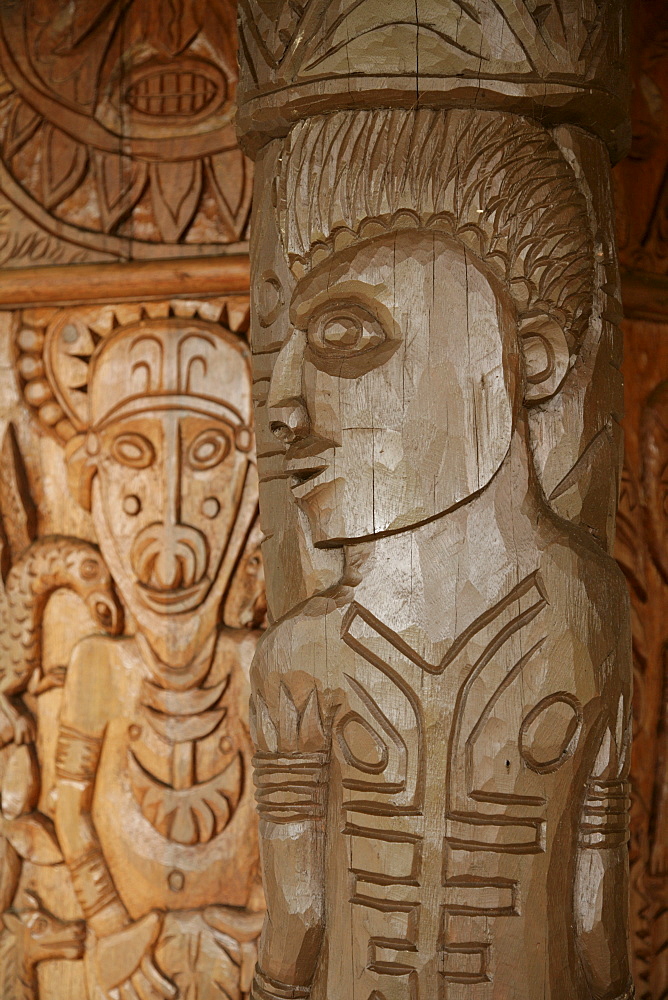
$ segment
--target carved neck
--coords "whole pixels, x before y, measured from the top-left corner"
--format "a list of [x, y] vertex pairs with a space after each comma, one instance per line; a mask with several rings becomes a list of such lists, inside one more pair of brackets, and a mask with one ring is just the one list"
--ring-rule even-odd
[[474, 619], [537, 567], [539, 558], [538, 543], [538, 522], [551, 517], [528, 456], [525, 423], [520, 419], [505, 460], [487, 487], [458, 508], [418, 528], [346, 548], [346, 567], [344, 579], [353, 584], [355, 600], [397, 631], [418, 625], [433, 642], [453, 638]]

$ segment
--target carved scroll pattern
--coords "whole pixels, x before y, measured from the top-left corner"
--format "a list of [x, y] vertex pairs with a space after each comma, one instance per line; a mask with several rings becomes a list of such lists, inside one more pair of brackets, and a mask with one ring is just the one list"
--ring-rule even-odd
[[[24, 404], [19, 435], [10, 423], [0, 452], [0, 497], [3, 586], [0, 604], [0, 825], [1, 877], [0, 985], [7, 1000], [35, 1000], [60, 993], [76, 1000], [115, 1000], [117, 996], [240, 1000], [247, 996], [263, 914], [246, 715], [246, 670], [266, 613], [259, 541], [249, 361], [247, 298], [24, 310], [13, 322], [15, 371]], [[99, 543], [40, 531], [53, 522], [53, 476], [68, 479], [77, 523]], [[46, 479], [24, 462], [21, 439], [29, 431], [49, 463]], [[69, 590], [72, 636], [48, 615]], [[53, 646], [54, 637], [70, 659], [52, 663], [42, 645]]]
[[[232, 121], [237, 78], [235, 50], [235, 5], [228, 0], [202, 4], [194, 0], [113, 2], [101, 6], [94, 0], [77, 0], [52, 18], [47, 3], [4, 5], [0, 17], [0, 109], [0, 180], [6, 229], [0, 244], [1, 265], [66, 260], [198, 255], [245, 244], [252, 182], [250, 165], [238, 148]], [[23, 219], [17, 232], [10, 232], [16, 219]]]

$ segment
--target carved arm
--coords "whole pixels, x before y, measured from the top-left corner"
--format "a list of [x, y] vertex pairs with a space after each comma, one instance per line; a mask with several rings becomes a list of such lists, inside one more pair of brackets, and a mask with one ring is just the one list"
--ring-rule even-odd
[[[257, 750], [254, 760], [256, 796], [260, 821], [263, 873], [268, 905], [252, 992], [252, 1000], [296, 1000], [309, 997], [323, 939], [325, 919], [325, 823], [329, 754], [319, 715], [316, 690], [312, 689], [302, 713], [297, 712], [295, 701], [304, 702], [281, 681], [275, 698], [265, 697], [257, 690], [251, 704], [254, 740]], [[286, 881], [285, 872], [291, 872], [291, 879]]]
[[[626, 1000], [634, 995], [630, 973], [627, 940], [627, 900], [619, 895], [619, 887], [626, 884], [628, 864], [628, 830], [630, 785], [628, 781], [630, 732], [620, 732], [619, 747], [611, 730], [607, 729], [602, 739], [594, 766], [587, 782], [580, 824], [574, 889], [575, 917], [578, 950], [592, 995], [605, 1000]], [[617, 921], [612, 920], [610, 914], [618, 914]]]

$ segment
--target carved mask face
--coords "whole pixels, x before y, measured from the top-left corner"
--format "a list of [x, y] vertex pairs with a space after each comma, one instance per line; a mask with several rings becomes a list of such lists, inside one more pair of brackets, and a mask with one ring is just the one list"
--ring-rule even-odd
[[190, 611], [201, 604], [217, 575], [241, 497], [248, 461], [247, 455], [235, 447], [235, 429], [224, 421], [185, 410], [147, 412], [139, 418], [119, 420], [107, 426], [100, 435], [101, 455], [98, 466], [104, 516], [113, 540], [123, 579], [118, 581], [123, 591], [132, 590], [134, 600], [162, 615]]
[[291, 305], [292, 332], [278, 355], [269, 392], [270, 421], [274, 434], [289, 445], [285, 458], [294, 497], [309, 516], [315, 544], [330, 545], [409, 528], [449, 510], [487, 485], [510, 448], [518, 366], [516, 323], [511, 302], [481, 264], [459, 244], [441, 235], [413, 230], [369, 241], [332, 256], [298, 284]]
[[[84, 444], [77, 447], [75, 465], [85, 507], [91, 502], [95, 529], [106, 562], [129, 610], [164, 662], [183, 661], [216, 624], [222, 599], [256, 513], [257, 489], [251, 426], [251, 383], [246, 344], [220, 326], [195, 319], [146, 319], [121, 329], [100, 344], [92, 359], [87, 398], [90, 430]], [[167, 628], [167, 615], [179, 625]]]
[[15, 86], [30, 99], [38, 112], [60, 124], [59, 114], [67, 117], [68, 131], [75, 139], [105, 148], [104, 132], [152, 140], [154, 156], [178, 136], [181, 158], [201, 151], [201, 142], [195, 139], [227, 124], [236, 82], [234, 47], [234, 9], [226, 0], [129, 0], [33, 0], [29, 3], [3, 4], [0, 19], [5, 42], [16, 58], [9, 69]]

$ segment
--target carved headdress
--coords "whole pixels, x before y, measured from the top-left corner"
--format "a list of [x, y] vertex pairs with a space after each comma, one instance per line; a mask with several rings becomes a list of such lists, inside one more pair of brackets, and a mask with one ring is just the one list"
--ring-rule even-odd
[[499, 112], [414, 110], [393, 110], [346, 112], [314, 118], [295, 126], [288, 140], [281, 183], [279, 209], [283, 218], [289, 257], [297, 274], [311, 268], [335, 250], [393, 229], [423, 226], [452, 234], [480, 256], [509, 288], [521, 316], [546, 314], [557, 320], [573, 347], [578, 346], [591, 313], [594, 290], [594, 244], [586, 203], [572, 169], [548, 132], [522, 117]]
[[153, 409], [173, 404], [178, 396], [187, 396], [190, 409], [195, 405], [213, 415], [219, 415], [246, 430], [251, 420], [246, 335], [249, 308], [244, 300], [222, 299], [199, 303], [155, 302], [144, 307], [129, 305], [25, 312], [17, 336], [17, 363], [24, 399], [44, 428], [61, 443], [133, 408]]
[[93, 357], [90, 368], [88, 399], [90, 428], [95, 429], [119, 419], [152, 410], [183, 407], [223, 419], [234, 427], [238, 446], [247, 451], [251, 441], [251, 396], [248, 372], [247, 349], [241, 340], [218, 326], [194, 319], [173, 318], [141, 321], [119, 331], [103, 343]]

